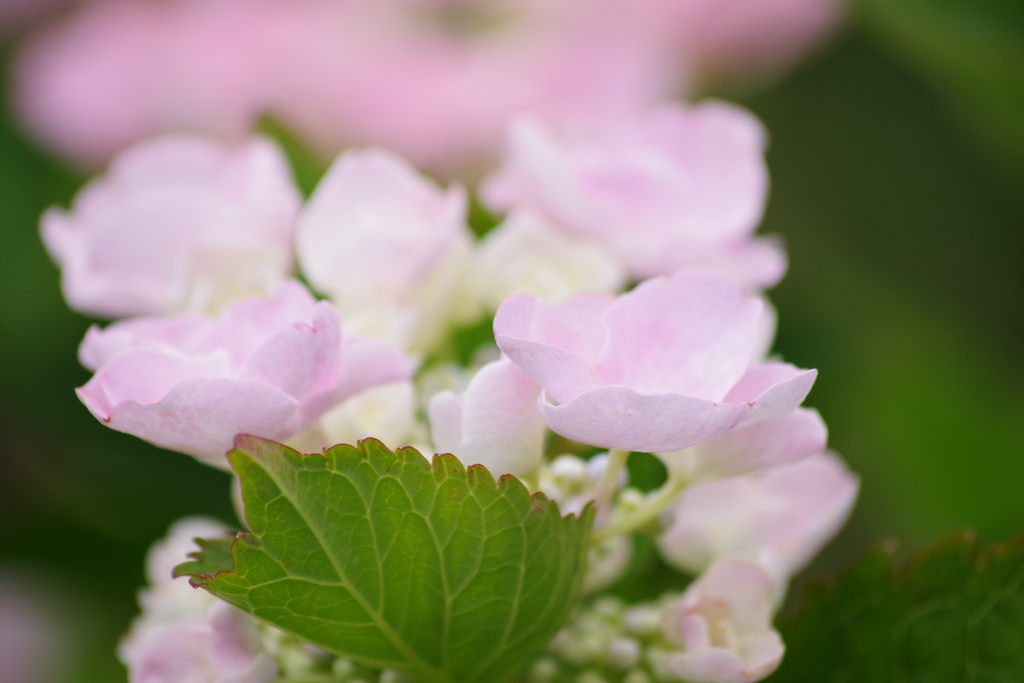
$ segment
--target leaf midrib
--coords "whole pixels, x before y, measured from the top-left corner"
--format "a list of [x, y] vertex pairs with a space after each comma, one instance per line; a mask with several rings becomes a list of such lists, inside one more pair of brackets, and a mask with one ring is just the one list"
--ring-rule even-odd
[[[438, 675], [449, 683], [459, 683], [446, 672], [431, 665], [414, 652], [390, 626], [378, 611], [354, 588], [330, 551], [320, 533], [318, 533], [290, 493], [276, 476], [258, 460], [249, 456], [256, 465], [260, 467], [275, 484], [306, 524], [328, 558], [342, 585], [371, 618], [374, 624], [391, 643], [402, 654], [423, 673], [433, 678]], [[358, 484], [343, 473], [333, 469], [328, 470], [334, 475], [345, 477], [358, 492]], [[376, 534], [370, 524], [374, 539], [374, 548], [378, 558], [378, 570], [380, 565]], [[383, 580], [381, 584], [382, 594], [385, 590]], [[401, 483], [401, 479], [395, 479]]]

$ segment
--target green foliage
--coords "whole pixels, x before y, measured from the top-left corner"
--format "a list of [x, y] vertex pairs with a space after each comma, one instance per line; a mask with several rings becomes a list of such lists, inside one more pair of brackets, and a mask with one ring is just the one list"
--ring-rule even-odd
[[781, 668], [767, 680], [773, 683], [820, 683], [829, 682], [886, 683], [900, 681], [919, 683], [1007, 683], [1024, 680], [1024, 537], [981, 552], [971, 536], [961, 533], [938, 543], [899, 568], [895, 568], [891, 551], [882, 548], [862, 560], [833, 588], [818, 587], [809, 594], [799, 615], [778, 623], [788, 650]]
[[949, 97], [975, 122], [977, 130], [990, 141], [997, 150], [1015, 157], [1018, 163], [1024, 163], [1024, 4], [1017, 0], [861, 0], [861, 7], [868, 21], [930, 82]]
[[511, 675], [552, 638], [578, 601], [593, 515], [589, 508], [580, 518], [560, 516], [557, 506], [540, 495], [531, 496], [522, 484], [508, 475], [495, 482], [483, 466], [464, 468], [452, 455], [435, 456], [432, 464], [412, 448], [392, 452], [375, 440], [332, 448], [321, 455], [301, 455], [277, 443], [241, 436], [228, 459], [241, 479], [246, 518], [252, 533], [239, 535], [232, 547], [233, 571], [224, 571], [223, 544], [211, 542], [177, 573], [193, 576], [192, 582], [270, 624], [322, 648], [367, 666], [408, 672], [429, 683], [496, 683]]
[[473, 361], [478, 350], [485, 345], [493, 345], [494, 341], [493, 326], [493, 318], [488, 316], [466, 326], [457, 329], [453, 331], [450, 342], [451, 359], [463, 366], [469, 366]]

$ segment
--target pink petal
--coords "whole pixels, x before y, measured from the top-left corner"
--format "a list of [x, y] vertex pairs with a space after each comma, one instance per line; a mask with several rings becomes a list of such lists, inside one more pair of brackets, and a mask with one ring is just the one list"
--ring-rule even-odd
[[336, 376], [325, 376], [321, 379], [332, 382], [328, 384], [319, 383], [301, 404], [298, 422], [300, 426], [306, 426], [329, 409], [344, 400], [374, 386], [411, 379], [415, 368], [411, 360], [391, 344], [377, 340], [358, 337], [345, 337], [343, 341], [340, 370]]
[[790, 412], [802, 403], [811, 389], [817, 376], [817, 370], [803, 370], [788, 364], [776, 363], [767, 363], [751, 368], [725, 398], [725, 402], [737, 404], [746, 403], [752, 408], [736, 427], [745, 427], [777, 418]]
[[747, 672], [742, 658], [735, 652], [722, 648], [712, 648], [694, 653], [679, 653], [670, 655], [665, 659], [669, 669], [678, 680], [693, 683], [749, 683], [760, 679]]
[[436, 393], [431, 399], [428, 408], [428, 415], [430, 423], [432, 440], [438, 454], [449, 453], [454, 454], [459, 451], [462, 438], [463, 404], [462, 396], [457, 395], [449, 391]]
[[798, 408], [779, 418], [741, 429], [736, 429], [692, 448], [699, 461], [695, 467], [701, 479], [726, 478], [748, 473], [762, 471], [802, 459], [824, 450], [827, 442], [827, 428], [816, 410]]
[[123, 401], [132, 400], [145, 404], [155, 404], [164, 399], [176, 384], [187, 379], [198, 376], [225, 378], [230, 376], [230, 366], [226, 354], [216, 353], [195, 357], [186, 357], [179, 354], [167, 354], [163, 350], [144, 347], [122, 351], [101, 367], [85, 386], [78, 390], [80, 397], [97, 417], [107, 423], [115, 406]]
[[645, 396], [623, 386], [600, 386], [589, 390], [558, 406], [552, 405], [542, 398], [538, 402], [538, 408], [551, 430], [567, 438], [594, 446], [645, 452], [664, 452], [678, 450], [720, 435], [735, 427], [753, 408], [745, 405], [716, 404], [708, 400], [678, 395]]
[[240, 377], [264, 383], [277, 388], [298, 400], [303, 400], [332, 369], [336, 372], [341, 351], [341, 335], [337, 312], [328, 302], [319, 302], [314, 308], [311, 326], [301, 322], [292, 323], [267, 340], [246, 362]]
[[78, 391], [79, 396], [91, 411], [113, 429], [132, 434], [164, 448], [192, 455], [218, 467], [226, 468], [225, 453], [232, 449], [235, 435], [242, 433], [257, 435], [267, 439], [282, 440], [296, 432], [294, 425], [298, 402], [278, 389], [252, 381], [199, 377], [191, 377], [176, 383], [164, 398], [156, 403], [144, 404], [134, 400], [121, 401], [110, 408], [108, 413], [94, 404], [95, 398], [88, 384]]
[[699, 572], [714, 560], [734, 558], [757, 563], [771, 575], [776, 584], [776, 596], [781, 595], [790, 576], [801, 568], [844, 523], [856, 498], [859, 482], [836, 456], [826, 453], [773, 469], [759, 476], [745, 476], [699, 484], [686, 490], [676, 502], [673, 525], [657, 539], [663, 556], [672, 565], [689, 572]]
[[531, 474], [537, 470], [543, 454], [544, 424], [536, 408], [539, 388], [507, 358], [485, 365], [472, 379], [463, 397], [462, 432], [459, 448], [456, 454], [465, 465], [482, 464], [496, 477], [506, 473], [521, 476]]
[[683, 271], [670, 277], [648, 280], [610, 305], [604, 315], [609, 335], [602, 362], [594, 369], [600, 385], [621, 384], [644, 394], [675, 394], [720, 401], [746, 372], [755, 350], [763, 307], [759, 300], [748, 296], [729, 279], [713, 272]]
[[206, 324], [206, 320], [198, 316], [177, 316], [170, 318], [133, 318], [115, 323], [104, 328], [94, 325], [90, 327], [78, 350], [78, 358], [82, 365], [91, 370], [96, 371], [113, 356], [123, 351], [147, 348], [156, 349], [183, 349]]
[[[505, 301], [496, 314], [494, 324], [495, 339], [498, 346], [524, 373], [558, 400], [566, 401], [593, 387], [595, 383], [579, 355], [593, 355], [586, 334], [570, 325], [549, 302], [525, 294], [518, 294]], [[574, 297], [565, 304], [575, 311], [579, 305]], [[591, 331], [589, 336], [593, 338], [595, 332]]]
[[[560, 405], [552, 405], [543, 398], [537, 404], [549, 428], [565, 437], [595, 446], [645, 452], [665, 453], [680, 450], [722, 435], [731, 430], [764, 422], [786, 414], [797, 408], [808, 392], [816, 375], [815, 370], [801, 371], [791, 366], [783, 366], [764, 372], [754, 372], [750, 382], [739, 393], [734, 389], [722, 403], [676, 394], [644, 395], [624, 386], [597, 386]], [[735, 404], [729, 402], [734, 392], [744, 396], [747, 390], [761, 388], [770, 379], [780, 379], [781, 383], [767, 386], [754, 400]]]

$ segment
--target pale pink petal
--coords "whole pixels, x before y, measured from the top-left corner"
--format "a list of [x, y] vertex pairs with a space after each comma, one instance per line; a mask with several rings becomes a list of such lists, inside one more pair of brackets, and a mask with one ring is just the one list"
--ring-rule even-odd
[[[496, 477], [506, 473], [520, 476], [533, 474], [539, 466], [543, 455], [544, 423], [537, 411], [538, 387], [507, 358], [485, 365], [474, 377], [462, 397], [461, 432], [457, 449], [452, 451], [464, 465], [482, 464]], [[447, 399], [441, 398], [437, 406], [431, 401], [431, 416], [443, 417]], [[450, 417], [446, 424], [441, 423], [441, 431], [452, 426]]]
[[775, 241], [754, 238], [751, 234], [761, 219], [769, 182], [763, 156], [766, 136], [759, 122], [745, 110], [722, 102], [710, 101], [693, 106], [666, 105], [601, 131], [559, 130], [536, 119], [520, 120], [510, 128], [504, 167], [483, 184], [482, 196], [493, 208], [506, 211], [528, 209], [541, 214], [567, 231], [602, 241], [618, 256], [633, 277], [639, 279], [668, 274], [684, 268], [708, 268], [725, 272], [749, 289], [773, 285], [785, 271], [785, 256]]
[[681, 452], [664, 454], [662, 458], [684, 469], [692, 482], [724, 478], [766, 470], [802, 459], [823, 451], [827, 442], [827, 428], [816, 410], [798, 408], [784, 416], [749, 427], [734, 430]]
[[283, 152], [271, 141], [259, 137], [235, 148], [196, 136], [179, 135], [150, 140], [127, 150], [112, 163], [106, 174], [91, 181], [75, 198], [70, 211], [51, 209], [42, 218], [41, 231], [44, 242], [62, 271], [62, 287], [69, 304], [76, 310], [111, 317], [184, 312], [214, 313], [247, 296], [270, 294], [291, 271], [291, 237], [300, 199]]
[[751, 368], [725, 398], [725, 402], [737, 404], [747, 404], [751, 409], [744, 416], [738, 427], [750, 426], [780, 417], [793, 410], [802, 403], [812, 388], [817, 376], [817, 370], [802, 370], [791, 365], [779, 363], [767, 363]]
[[551, 345], [527, 341], [518, 338], [501, 335], [496, 335], [495, 340], [502, 352], [515, 362], [523, 372], [539, 385], [546, 385], [556, 399], [569, 401], [593, 388], [595, 383], [587, 369], [576, 355]]
[[167, 317], [142, 317], [120, 321], [101, 329], [95, 326], [89, 330], [79, 349], [79, 358], [86, 367], [94, 370], [119, 351], [139, 348], [169, 349], [188, 355], [199, 355], [220, 352], [227, 353], [234, 368], [240, 368], [249, 356], [281, 329], [299, 320], [310, 320], [318, 304], [301, 283], [293, 280], [283, 282], [271, 298], [253, 297], [239, 302], [215, 319], [194, 315]]
[[296, 322], [284, 328], [269, 339], [248, 358], [239, 378], [254, 380], [277, 388], [295, 398], [300, 399], [310, 394], [330, 371], [338, 367], [341, 353], [341, 336], [337, 313], [328, 302], [320, 302], [314, 308], [311, 324]]
[[663, 452], [679, 450], [718, 436], [734, 428], [752, 409], [751, 405], [738, 406], [680, 395], [643, 395], [623, 386], [599, 386], [584, 392], [567, 402], [557, 406], [540, 399], [537, 406], [549, 427], [557, 433], [567, 438], [594, 446], [644, 452]]
[[777, 668], [784, 653], [784, 647], [778, 634], [771, 626], [772, 602], [772, 581], [762, 568], [748, 563], [731, 560], [724, 560], [715, 563], [701, 576], [689, 586], [681, 599], [669, 610], [661, 630], [669, 643], [679, 647], [680, 651], [669, 654], [663, 659], [667, 667], [678, 679], [700, 683], [751, 683], [765, 677]]
[[708, 271], [681, 271], [670, 278], [652, 279], [616, 299], [585, 294], [569, 299], [560, 309], [529, 295], [516, 295], [501, 304], [494, 321], [495, 341], [505, 354], [558, 403], [539, 402], [540, 411], [551, 428], [565, 437], [600, 447], [659, 452], [677, 451], [736, 429], [780, 417], [796, 408], [809, 392], [817, 373], [778, 363], [749, 366], [764, 349], [767, 319], [761, 301], [721, 274]]
[[78, 358], [81, 364], [91, 370], [95, 371], [117, 353], [126, 350], [137, 350], [144, 344], [157, 348], [183, 349], [204, 324], [204, 319], [198, 316], [181, 316], [172, 318], [137, 318], [119, 322], [105, 328], [95, 325], [90, 327], [78, 350]]
[[[770, 471], [764, 475], [763, 487], [781, 500], [791, 501], [789, 514], [771, 524], [765, 516], [759, 520], [766, 538], [779, 549], [777, 553], [783, 560], [783, 564], [792, 574], [800, 570], [845, 523], [855, 503], [859, 488], [859, 479], [850, 473], [843, 461], [832, 453], [825, 454]], [[784, 515], [784, 509], [778, 512]]]
[[781, 240], [774, 236], [753, 238], [724, 249], [716, 258], [708, 258], [708, 266], [724, 272], [748, 287], [766, 289], [773, 287], [782, 279], [788, 268], [788, 258]]
[[462, 439], [463, 405], [463, 395], [458, 395], [449, 391], [443, 391], [434, 395], [430, 400], [428, 407], [428, 415], [430, 423], [432, 440], [437, 453], [449, 453], [454, 454], [459, 451]]
[[[568, 324], [550, 303], [525, 294], [511, 297], [503, 303], [496, 314], [494, 324], [495, 341], [499, 347], [523, 372], [560, 401], [567, 401], [594, 386], [595, 382], [579, 355], [593, 356], [595, 350], [591, 349], [585, 332]], [[574, 297], [565, 305], [571, 307], [579, 297]]]
[[730, 281], [712, 272], [684, 271], [667, 278], [659, 278], [646, 281], [608, 307], [604, 317], [608, 332], [608, 342], [596, 372], [600, 384], [622, 384], [645, 394], [675, 393], [719, 402], [744, 374], [752, 359], [757, 341], [757, 331], [762, 315], [761, 301], [746, 296]]
[[773, 469], [761, 475], [731, 478], [693, 486], [683, 493], [675, 504], [673, 525], [658, 538], [659, 550], [669, 563], [685, 571], [697, 573], [717, 559], [736, 558], [759, 564], [774, 579], [776, 596], [781, 595], [790, 576], [801, 568], [844, 523], [856, 498], [859, 482], [833, 454], [821, 454]]
[[377, 298], [384, 302], [401, 303], [407, 301], [444, 258], [453, 243], [465, 230], [465, 192], [458, 186], [446, 191], [422, 176], [405, 160], [383, 149], [349, 151], [341, 155], [318, 185], [302, 213], [297, 234], [299, 259], [304, 272], [316, 288], [329, 295], [346, 310], [355, 306], [354, 298]]
[[132, 434], [161, 447], [192, 455], [218, 467], [227, 467], [223, 455], [231, 449], [236, 434], [245, 433], [279, 441], [298, 431], [295, 425], [298, 401], [275, 388], [252, 381], [199, 377], [193, 377], [178, 381], [161, 401], [145, 404], [135, 400], [124, 400], [111, 406], [94, 406], [94, 395], [88, 384], [77, 392], [93, 413], [112, 429]]
[[372, 387], [410, 379], [415, 369], [413, 362], [393, 345], [377, 340], [358, 337], [344, 337], [343, 342], [340, 368], [337, 372], [323, 375], [320, 382], [312, 389], [310, 394], [302, 403], [299, 414], [299, 424], [304, 427], [335, 405]]
[[746, 683], [759, 679], [746, 672], [743, 660], [736, 652], [722, 648], [715, 648], [696, 653], [682, 653], [669, 655], [666, 662], [671, 673], [680, 680], [695, 683]]
[[225, 353], [215, 353], [194, 357], [166, 353], [163, 349], [142, 348], [124, 350], [104, 363], [86, 385], [79, 390], [79, 396], [100, 420], [108, 421], [115, 406], [123, 401], [135, 400], [145, 404], [155, 404], [162, 400], [178, 382], [197, 376], [227, 378], [230, 374], [230, 366]]

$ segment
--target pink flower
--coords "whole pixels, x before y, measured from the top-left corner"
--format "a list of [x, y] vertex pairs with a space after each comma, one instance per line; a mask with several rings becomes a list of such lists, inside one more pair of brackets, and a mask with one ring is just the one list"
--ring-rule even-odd
[[292, 271], [291, 239], [301, 199], [282, 151], [269, 140], [255, 139], [235, 149], [201, 138], [175, 135], [141, 144], [116, 158], [106, 175], [93, 180], [78, 194], [69, 213], [52, 207], [43, 217], [41, 229], [47, 248], [61, 267], [64, 294], [71, 307], [87, 313], [114, 318], [136, 315], [215, 311], [247, 295], [271, 293]]
[[443, 175], [479, 171], [497, 151], [502, 132], [511, 115], [531, 111], [556, 121], [596, 125], [630, 115], [673, 94], [681, 78], [679, 66], [663, 44], [653, 42], [629, 23], [608, 15], [607, 0], [488, 0], [477, 2], [376, 0], [368, 2], [306, 4], [305, 24], [297, 23], [291, 48], [282, 59], [291, 68], [274, 110], [321, 149], [336, 150], [350, 144], [374, 144], [394, 149], [420, 165]]
[[570, 232], [602, 241], [616, 253], [632, 276], [641, 279], [693, 266], [723, 270], [750, 287], [768, 287], [779, 281], [786, 267], [785, 255], [775, 240], [751, 237], [762, 216], [767, 190], [767, 173], [763, 157], [765, 135], [758, 121], [743, 109], [720, 102], [708, 102], [692, 107], [666, 105], [603, 135], [560, 136], [534, 119], [522, 120], [511, 129], [504, 167], [484, 185], [483, 196], [495, 209], [531, 208]]
[[714, 561], [728, 558], [748, 561], [759, 565], [772, 577], [777, 597], [781, 597], [789, 577], [801, 569], [841, 527], [850, 513], [858, 491], [858, 481], [837, 456], [826, 453], [771, 470], [761, 475], [715, 481], [688, 488], [677, 500], [673, 525], [657, 539], [662, 556], [672, 565], [687, 572], [698, 573]]
[[535, 474], [542, 462], [545, 430], [543, 422], [536, 408], [539, 391], [536, 385], [509, 360], [504, 358], [485, 366], [476, 374], [463, 394], [443, 392], [434, 395], [429, 404], [429, 417], [435, 446], [439, 453], [452, 453], [465, 465], [482, 464], [496, 477], [505, 474], [520, 476]]
[[545, 392], [537, 405], [549, 427], [566, 438], [601, 447], [661, 453], [676, 451], [741, 428], [778, 418], [794, 410], [809, 392], [817, 373], [780, 363], [752, 365], [763, 341], [761, 300], [747, 294], [730, 278], [714, 272], [682, 271], [669, 278], [654, 278], [618, 298], [593, 294], [576, 295], [560, 307], [528, 295], [517, 295], [504, 302], [493, 323], [497, 345]]
[[270, 299], [248, 299], [237, 304], [216, 318], [193, 316], [129, 320], [89, 331], [79, 352], [82, 363], [97, 373], [77, 394], [95, 416], [113, 429], [130, 433], [162, 447], [188, 453], [216, 466], [225, 467], [224, 453], [231, 449], [235, 435], [245, 433], [281, 441], [293, 436], [337, 403], [373, 386], [409, 378], [412, 366], [400, 352], [385, 343], [358, 338], [341, 338], [337, 315], [328, 302], [318, 302], [297, 282], [288, 282]]
[[237, 139], [251, 130], [258, 116], [268, 112], [289, 124], [326, 159], [352, 144], [389, 146], [439, 174], [472, 173], [495, 154], [508, 117], [528, 110], [559, 121], [604, 122], [633, 113], [673, 94], [682, 76], [666, 45], [606, 15], [607, 0], [598, 3], [575, 0], [488, 0], [484, 2], [287, 0], [204, 2], [200, 0], [169, 0], [165, 2], [106, 2], [87, 7], [30, 43], [16, 64], [18, 107], [27, 126], [45, 145], [94, 166], [128, 145], [161, 132], [196, 131]]
[[466, 195], [460, 186], [444, 190], [422, 176], [402, 158], [381, 149], [346, 152], [339, 157], [318, 186], [300, 216], [297, 232], [297, 249], [301, 268], [315, 288], [328, 295], [339, 311], [348, 330], [390, 340], [403, 347], [423, 351], [434, 345], [458, 312], [457, 296], [469, 257], [471, 237], [465, 223]]
[[277, 677], [277, 663], [264, 649], [256, 622], [253, 618], [203, 591], [193, 589], [184, 578], [173, 579], [172, 571], [175, 566], [187, 560], [187, 555], [198, 549], [193, 539], [223, 537], [229, 532], [226, 527], [213, 519], [195, 517], [178, 520], [169, 530], [167, 536], [153, 545], [147, 556], [148, 587], [139, 593], [142, 612], [120, 644], [119, 655], [128, 668], [130, 683], [268, 683]]
[[737, 429], [683, 450], [658, 454], [671, 470], [683, 476], [686, 482], [695, 483], [764, 471], [800, 460], [824, 451], [827, 441], [827, 428], [816, 410], [799, 408], [779, 418], [741, 429]]
[[130, 683], [269, 683], [277, 678], [278, 666], [273, 657], [263, 651], [256, 623], [248, 615], [225, 603], [218, 602], [211, 605], [207, 613], [171, 622], [137, 622], [128, 637], [120, 644], [119, 656], [128, 668]]
[[0, 567], [0, 683], [51, 683], [58, 680], [68, 680], [70, 669], [81, 640], [67, 617], [58, 606], [58, 596], [52, 595], [38, 577], [23, 574], [8, 567]]
[[748, 683], [763, 679], [778, 667], [784, 652], [784, 646], [778, 633], [772, 627], [771, 581], [760, 567], [737, 561], [725, 560], [714, 564], [688, 588], [677, 605], [670, 609], [662, 625], [662, 632], [668, 642], [679, 647], [681, 651], [665, 655], [663, 664], [676, 678], [694, 683]]
[[48, 146], [87, 166], [96, 167], [129, 145], [162, 133], [188, 131], [239, 141], [252, 130], [255, 117], [268, 106], [269, 94], [275, 89], [273, 49], [282, 19], [273, 2], [206, 2], [195, 0], [172, 0], [168, 2], [89, 2], [66, 20], [52, 26], [27, 45], [14, 66], [18, 110], [29, 131]]

